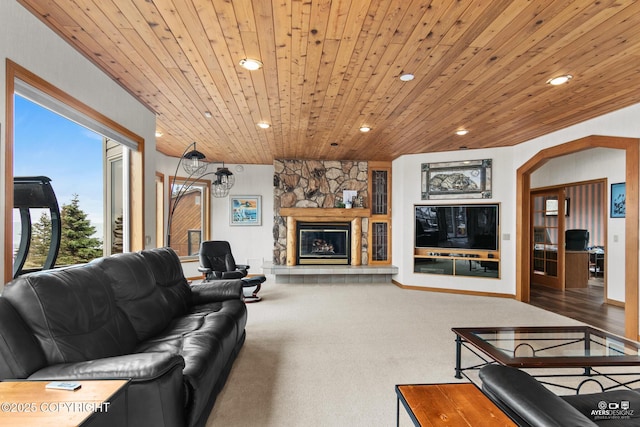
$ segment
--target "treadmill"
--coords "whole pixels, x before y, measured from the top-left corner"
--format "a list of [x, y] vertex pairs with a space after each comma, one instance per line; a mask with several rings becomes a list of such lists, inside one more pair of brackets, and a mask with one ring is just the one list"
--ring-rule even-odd
[[32, 234], [32, 220], [30, 210], [32, 208], [49, 209], [51, 220], [51, 239], [48, 254], [42, 268], [44, 270], [53, 268], [57, 259], [61, 237], [61, 216], [56, 196], [51, 184], [51, 179], [45, 176], [33, 176], [29, 177], [14, 177], [14, 208], [20, 209], [21, 233], [19, 246], [15, 256], [13, 268], [13, 279], [24, 273], [23, 268], [29, 252]]

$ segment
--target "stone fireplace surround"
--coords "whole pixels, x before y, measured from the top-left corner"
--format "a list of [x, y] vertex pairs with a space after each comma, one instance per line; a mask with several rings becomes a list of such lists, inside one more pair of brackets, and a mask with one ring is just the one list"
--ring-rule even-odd
[[[295, 221], [318, 222], [351, 222], [351, 266], [368, 265], [367, 247], [369, 210], [366, 206], [368, 198], [368, 162], [362, 161], [279, 160], [274, 162], [274, 242], [273, 265], [295, 265], [296, 259], [295, 247], [291, 247], [291, 239], [295, 239]], [[338, 207], [342, 201], [343, 190], [354, 190], [365, 203], [365, 207], [349, 209]]]
[[[263, 272], [275, 275], [276, 283], [311, 284], [328, 283], [332, 284], [351, 283], [391, 283], [393, 275], [398, 274], [398, 267], [391, 265], [368, 265], [368, 232], [370, 211], [366, 205], [368, 198], [368, 162], [357, 161], [275, 160], [274, 165], [274, 245], [273, 262], [263, 264]], [[352, 236], [351, 255], [351, 265], [295, 265], [295, 246], [291, 246], [288, 237], [295, 234], [295, 221], [351, 221]], [[365, 207], [348, 209], [337, 207], [342, 200], [342, 190], [356, 190], [365, 202]], [[354, 236], [354, 228], [359, 235]]]

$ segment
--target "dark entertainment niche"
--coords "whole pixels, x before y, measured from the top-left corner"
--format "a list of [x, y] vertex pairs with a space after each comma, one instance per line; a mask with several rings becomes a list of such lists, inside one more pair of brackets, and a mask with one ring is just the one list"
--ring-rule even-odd
[[499, 278], [499, 204], [439, 204], [437, 205], [415, 205], [414, 254], [414, 272], [447, 275]]
[[297, 222], [297, 264], [305, 265], [316, 264], [349, 265], [351, 261], [350, 236], [351, 228], [350, 223], [334, 223], [336, 222], [324, 223]]

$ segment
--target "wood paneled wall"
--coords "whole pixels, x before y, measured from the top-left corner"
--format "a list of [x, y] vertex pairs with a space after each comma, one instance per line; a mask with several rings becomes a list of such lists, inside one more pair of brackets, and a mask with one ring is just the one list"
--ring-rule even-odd
[[[204, 201], [201, 193], [197, 188], [184, 195], [177, 206], [174, 215], [171, 226], [171, 247], [175, 250], [178, 255], [182, 257], [191, 255], [189, 252], [189, 231], [199, 231], [201, 238], [203, 234], [202, 213], [202, 204]], [[200, 242], [197, 242], [198, 248]]]

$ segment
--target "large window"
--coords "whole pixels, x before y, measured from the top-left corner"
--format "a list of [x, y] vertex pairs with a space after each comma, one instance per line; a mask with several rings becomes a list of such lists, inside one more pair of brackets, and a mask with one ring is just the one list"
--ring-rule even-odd
[[[97, 257], [125, 251], [142, 249], [144, 245], [142, 207], [143, 192], [142, 181], [142, 157], [143, 140], [85, 105], [70, 97], [26, 70], [8, 61], [7, 74], [8, 81], [6, 167], [8, 177], [5, 188], [5, 255], [4, 260], [5, 282], [16, 272], [14, 262], [17, 255], [28, 255], [23, 271], [42, 268], [50, 250], [49, 240], [54, 229], [51, 225], [51, 210], [37, 206], [24, 210], [24, 199], [15, 202], [21, 204], [23, 213], [14, 207], [14, 182], [24, 181], [24, 177], [39, 177], [35, 182], [47, 182], [58, 204], [62, 222], [57, 262], [49, 267], [88, 261]], [[138, 199], [137, 203], [130, 198], [130, 191]], [[31, 222], [32, 228], [24, 226], [25, 222]]]
[[[128, 237], [124, 235], [125, 180], [123, 176], [123, 153], [127, 150], [122, 145], [72, 121], [16, 93], [14, 100], [14, 177], [46, 176], [49, 180], [61, 212], [62, 227], [61, 240], [55, 266], [82, 263], [97, 257], [122, 252], [124, 247], [129, 246]], [[48, 254], [51, 229], [50, 211], [39, 206], [35, 199], [28, 219], [14, 207], [14, 231], [13, 238], [14, 258], [23, 254], [18, 249], [23, 238], [31, 238], [23, 270], [41, 269]], [[22, 236], [26, 227], [21, 223], [29, 219], [33, 224], [31, 236]]]

